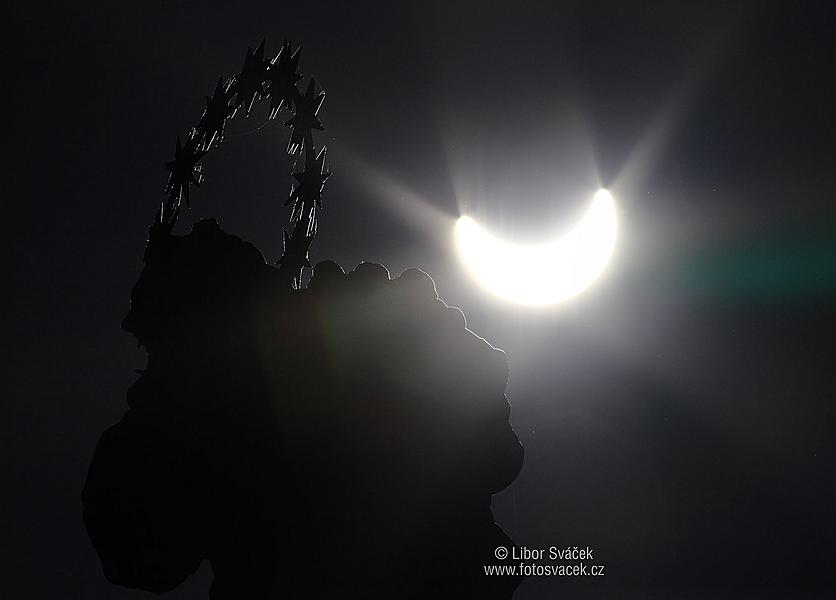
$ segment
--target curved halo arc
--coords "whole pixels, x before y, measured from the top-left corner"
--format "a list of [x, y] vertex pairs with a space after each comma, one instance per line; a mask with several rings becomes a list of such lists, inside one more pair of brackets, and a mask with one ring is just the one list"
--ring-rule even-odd
[[595, 195], [590, 207], [578, 224], [569, 232], [558, 239], [537, 245], [519, 245], [500, 239], [486, 231], [470, 217], [464, 216], [456, 221], [455, 236], [460, 257], [475, 279], [490, 292], [509, 301], [529, 305], [546, 305], [558, 303], [577, 295], [591, 285], [605, 269], [614, 251], [617, 227], [615, 204], [611, 194], [602, 188]]

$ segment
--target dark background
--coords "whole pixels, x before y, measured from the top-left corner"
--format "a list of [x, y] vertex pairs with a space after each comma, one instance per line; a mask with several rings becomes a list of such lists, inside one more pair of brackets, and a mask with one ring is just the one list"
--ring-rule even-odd
[[[466, 311], [469, 327], [509, 353], [512, 420], [527, 453], [518, 481], [493, 500], [496, 519], [521, 545], [590, 546], [606, 569], [605, 579], [529, 578], [516, 598], [702, 598], [827, 597], [834, 591], [836, 421], [834, 357], [836, 278], [833, 7], [823, 3], [567, 3], [547, 8], [518, 2], [322, 3], [78, 3], [17, 5], [6, 19], [5, 172], [4, 381], [1, 595], [5, 598], [140, 598], [148, 595], [107, 585], [82, 525], [79, 495], [98, 435], [125, 411], [124, 393], [145, 356], [119, 328], [141, 260], [147, 226], [161, 195], [176, 136], [195, 124], [218, 76], [237, 73], [246, 49], [266, 36], [269, 53], [286, 37], [304, 45], [301, 72], [316, 76], [328, 92], [322, 114], [332, 171], [313, 259], [332, 258], [350, 269], [363, 259], [383, 262], [395, 275], [410, 265], [432, 273], [442, 298]], [[463, 208], [493, 230], [515, 239], [540, 238], [575, 219], [598, 185], [611, 186], [619, 206], [620, 228], [615, 258], [599, 282], [569, 303], [543, 309], [510, 306], [477, 288], [455, 257], [450, 225]], [[265, 120], [262, 105], [248, 121], [237, 116], [222, 147], [206, 159], [207, 176], [180, 228], [203, 216], [216, 215], [226, 229], [254, 242], [270, 261], [277, 258], [289, 184], [286, 127]], [[169, 597], [205, 598], [210, 574], [207, 567]]]

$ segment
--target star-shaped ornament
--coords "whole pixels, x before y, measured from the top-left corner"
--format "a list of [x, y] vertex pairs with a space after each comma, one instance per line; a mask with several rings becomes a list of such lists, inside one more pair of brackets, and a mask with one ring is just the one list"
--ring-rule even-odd
[[294, 101], [295, 109], [294, 116], [283, 124], [293, 126], [288, 147], [289, 154], [295, 154], [303, 147], [305, 139], [309, 137], [312, 129], [323, 130], [324, 128], [317, 115], [325, 96], [324, 92], [316, 92], [316, 80], [312, 76], [304, 96], [298, 95]]
[[167, 162], [165, 166], [170, 173], [165, 191], [178, 200], [185, 200], [187, 206], [190, 207], [189, 188], [192, 184], [199, 187], [202, 176], [200, 162], [209, 151], [199, 149], [196, 136], [190, 136], [183, 146], [178, 135], [174, 160]]
[[264, 84], [269, 79], [268, 74], [269, 63], [264, 58], [264, 40], [262, 40], [254, 51], [249, 47], [241, 73], [236, 76], [231, 90], [235, 95], [234, 105], [236, 109], [240, 107], [244, 108], [245, 116], [249, 116], [253, 104], [257, 97], [265, 95]]
[[270, 118], [275, 118], [281, 109], [285, 107], [290, 108], [300, 94], [296, 86], [296, 82], [302, 79], [302, 75], [297, 73], [301, 46], [291, 53], [291, 44], [285, 40], [279, 52], [271, 61], [268, 66], [267, 76], [270, 81], [270, 85], [266, 93], [271, 97]]
[[208, 150], [215, 141], [219, 143], [223, 140], [225, 125], [225, 121], [233, 116], [236, 110], [229, 102], [228, 86], [224, 84], [222, 76], [218, 81], [211, 97], [206, 97], [206, 108], [197, 126], [197, 139], [201, 141], [201, 149]]
[[316, 225], [314, 221], [299, 221], [293, 229], [293, 233], [289, 236], [285, 227], [282, 234], [283, 251], [282, 257], [276, 262], [281, 265], [280, 271], [290, 275], [292, 279], [292, 286], [297, 289], [301, 286], [302, 273], [304, 268], [311, 268], [309, 257], [309, 250], [316, 233]]
[[283, 228], [283, 256], [277, 261], [281, 264], [291, 268], [296, 268], [311, 267], [309, 260], [309, 251], [316, 232], [310, 233], [302, 227], [298, 226], [294, 228], [292, 235], [288, 235], [286, 228]]
[[321, 195], [325, 182], [332, 174], [325, 169], [326, 149], [324, 146], [311, 162], [306, 165], [304, 172], [298, 172], [291, 174], [298, 181], [284, 205], [293, 204], [291, 220], [299, 218], [305, 207], [311, 207], [315, 204], [318, 208], [322, 209], [322, 200]]

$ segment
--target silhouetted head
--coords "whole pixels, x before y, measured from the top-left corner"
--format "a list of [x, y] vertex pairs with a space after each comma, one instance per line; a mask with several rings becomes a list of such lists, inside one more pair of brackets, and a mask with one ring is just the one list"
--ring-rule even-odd
[[197, 221], [189, 234], [155, 239], [153, 249], [146, 254], [146, 264], [131, 294], [131, 309], [122, 324], [123, 329], [134, 334], [140, 343], [148, 347], [219, 326], [228, 320], [233, 320], [247, 308], [266, 280], [270, 279], [276, 271], [267, 266], [262, 255], [253, 245], [223, 231], [214, 218]]

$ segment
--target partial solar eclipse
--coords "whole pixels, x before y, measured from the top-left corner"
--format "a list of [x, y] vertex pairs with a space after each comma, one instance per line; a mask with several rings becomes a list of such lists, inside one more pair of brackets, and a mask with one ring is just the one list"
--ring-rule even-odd
[[604, 270], [614, 251], [617, 227], [615, 206], [611, 194], [604, 188], [595, 194], [590, 207], [577, 225], [560, 238], [539, 245], [519, 245], [500, 239], [486, 231], [470, 217], [464, 216], [456, 222], [455, 233], [458, 250], [462, 260], [477, 281], [490, 292], [509, 301], [529, 305], [547, 305], [562, 302], [582, 292], [594, 282]]

